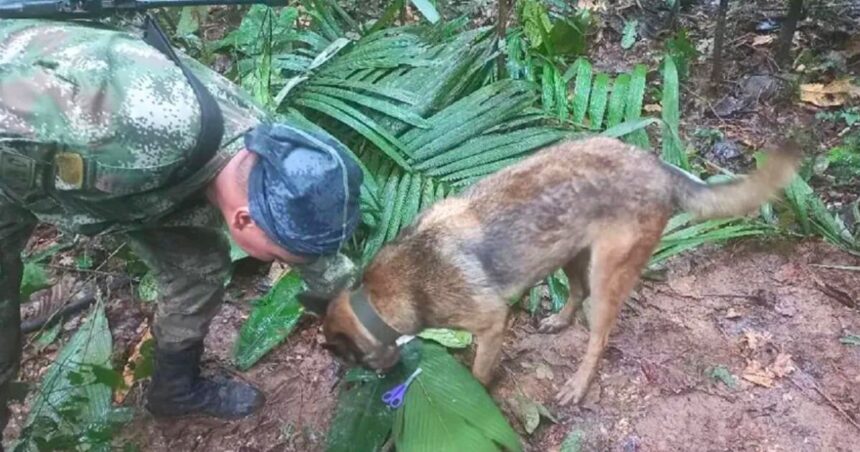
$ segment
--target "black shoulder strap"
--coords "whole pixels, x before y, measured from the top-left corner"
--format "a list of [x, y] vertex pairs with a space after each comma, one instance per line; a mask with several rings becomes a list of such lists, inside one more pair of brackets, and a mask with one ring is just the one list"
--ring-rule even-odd
[[200, 169], [213, 158], [216, 152], [220, 147], [224, 131], [224, 123], [222, 113], [218, 103], [211, 94], [195, 75], [182, 63], [170, 45], [169, 41], [155, 19], [147, 14], [145, 20], [144, 41], [158, 50], [178, 65], [186, 77], [194, 92], [201, 110], [201, 127], [194, 148], [190, 150], [188, 157], [188, 167], [193, 171]]

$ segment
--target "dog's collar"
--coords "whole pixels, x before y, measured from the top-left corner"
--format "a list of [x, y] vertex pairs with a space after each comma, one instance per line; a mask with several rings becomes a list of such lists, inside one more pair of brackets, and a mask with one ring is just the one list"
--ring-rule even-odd
[[382, 343], [387, 345], [395, 343], [402, 335], [394, 329], [382, 319], [371, 304], [364, 287], [361, 287], [352, 293], [349, 300], [353, 311], [361, 324], [378, 340]]

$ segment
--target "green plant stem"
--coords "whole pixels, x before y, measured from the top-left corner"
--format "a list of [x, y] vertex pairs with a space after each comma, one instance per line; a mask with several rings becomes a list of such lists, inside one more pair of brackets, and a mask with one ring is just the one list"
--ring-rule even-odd
[[[500, 44], [506, 42], [507, 24], [510, 7], [510, 0], [498, 0], [498, 12], [496, 28], [497, 32], [497, 36]], [[504, 52], [500, 52], [497, 58], [497, 72], [499, 81], [507, 77], [506, 66], [506, 56]]]

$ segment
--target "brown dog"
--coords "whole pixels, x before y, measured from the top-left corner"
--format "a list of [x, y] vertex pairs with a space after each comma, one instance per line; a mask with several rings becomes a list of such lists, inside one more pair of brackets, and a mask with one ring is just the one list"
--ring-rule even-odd
[[383, 248], [365, 271], [362, 287], [355, 293], [342, 292], [329, 306], [324, 323], [326, 347], [351, 364], [361, 363], [376, 370], [387, 370], [400, 359], [394, 340], [398, 335], [413, 335], [431, 326], [465, 329], [477, 336], [477, 349], [471, 372], [487, 386], [499, 356], [510, 302], [558, 268], [563, 268], [571, 283], [570, 298], [561, 312], [542, 321], [542, 332], [554, 332], [568, 326], [587, 295], [592, 297], [589, 344], [581, 365], [557, 396], [561, 404], [582, 400], [597, 370], [598, 363], [623, 302], [631, 292], [661, 236], [668, 219], [677, 207], [701, 219], [738, 216], [749, 212], [770, 199], [793, 178], [801, 154], [791, 148], [770, 153], [764, 166], [749, 176], [721, 184], [707, 185], [660, 161], [653, 155], [615, 139], [598, 137], [562, 143], [540, 151], [518, 163], [484, 179], [460, 195], [440, 201], [422, 213], [398, 238]]

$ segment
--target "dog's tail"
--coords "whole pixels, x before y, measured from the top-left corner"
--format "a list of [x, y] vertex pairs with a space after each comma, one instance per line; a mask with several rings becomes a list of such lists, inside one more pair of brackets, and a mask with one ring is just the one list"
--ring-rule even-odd
[[802, 158], [802, 152], [796, 143], [791, 142], [768, 152], [764, 164], [752, 173], [727, 182], [708, 184], [694, 179], [683, 172], [673, 167], [670, 170], [673, 176], [673, 200], [676, 206], [700, 219], [726, 218], [747, 214], [771, 199], [793, 179]]

